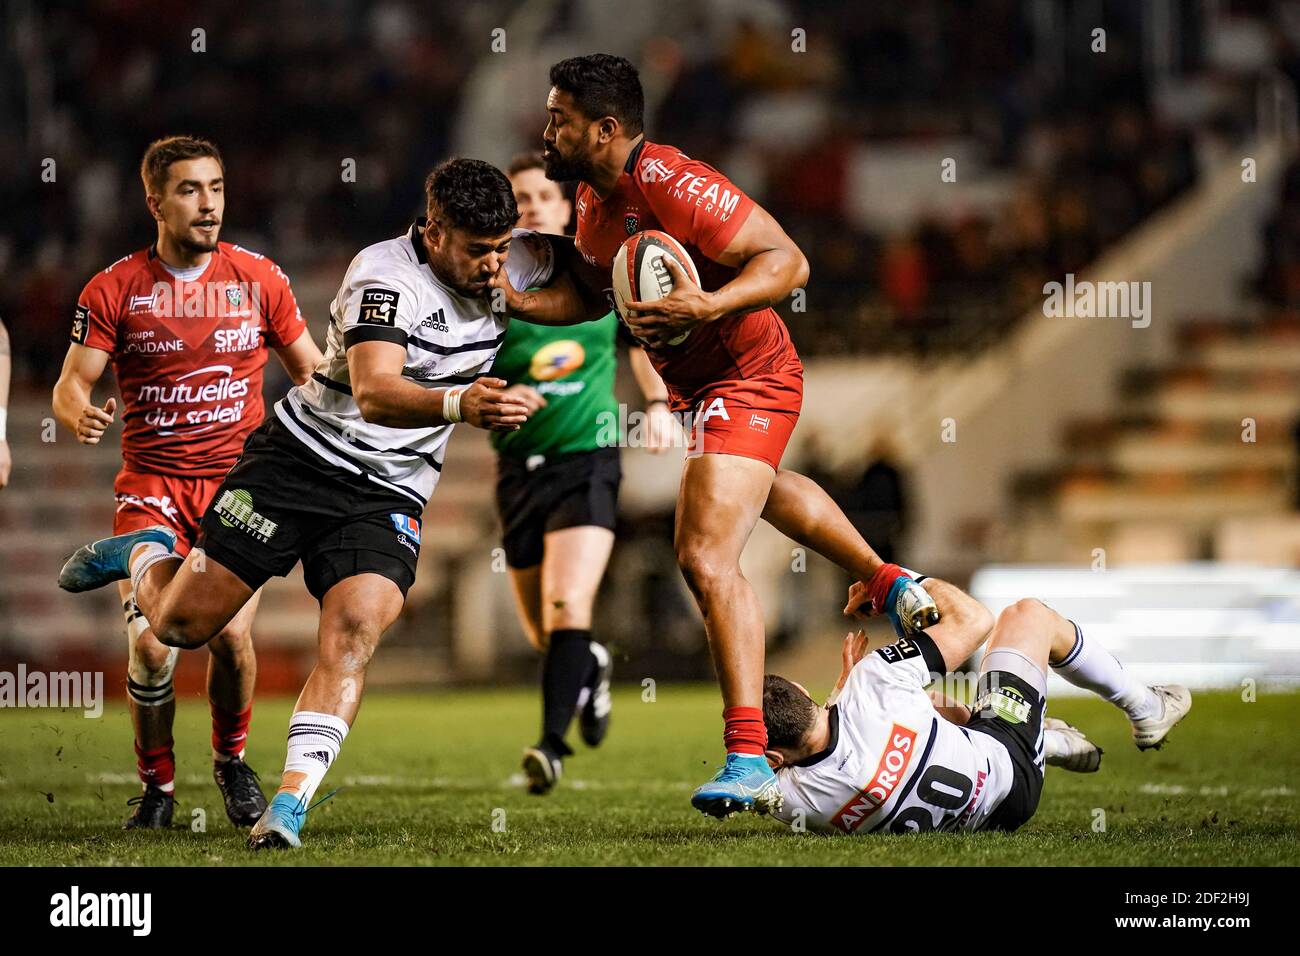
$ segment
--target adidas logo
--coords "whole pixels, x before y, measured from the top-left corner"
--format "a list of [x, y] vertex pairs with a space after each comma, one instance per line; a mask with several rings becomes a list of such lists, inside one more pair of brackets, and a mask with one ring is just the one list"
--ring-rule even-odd
[[328, 767], [330, 760], [329, 752], [323, 750], [306, 753], [304, 756], [318, 760], [327, 767]]

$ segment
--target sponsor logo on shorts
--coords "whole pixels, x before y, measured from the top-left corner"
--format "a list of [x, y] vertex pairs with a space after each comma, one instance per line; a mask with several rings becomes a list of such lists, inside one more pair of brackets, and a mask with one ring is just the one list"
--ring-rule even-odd
[[251, 494], [243, 489], [226, 489], [223, 493], [213, 509], [224, 526], [236, 528], [249, 534], [259, 541], [265, 542], [271, 538], [278, 528], [278, 524], [255, 511]]
[[119, 503], [117, 511], [128, 505], [140, 507], [152, 507], [158, 509], [166, 518], [173, 519], [179, 517], [179, 511], [174, 505], [170, 496], [165, 495], [160, 498], [152, 495], [142, 497], [133, 494], [125, 493], [115, 495], [115, 500]]
[[731, 420], [724, 401], [721, 397], [715, 397], [703, 410], [698, 419], [699, 422], [704, 423], [715, 417], [719, 417], [727, 421]]
[[358, 323], [391, 326], [396, 325], [397, 310], [400, 294], [392, 290], [381, 288], [371, 288], [363, 291], [359, 309]]
[[1009, 723], [1015, 724], [1026, 723], [1031, 715], [1031, 705], [1020, 692], [1013, 687], [1003, 685], [992, 689], [977, 701], [974, 709], [976, 713], [983, 714], [989, 712]]
[[391, 513], [390, 519], [398, 533], [398, 541], [418, 556], [418, 550], [420, 543], [420, 525], [418, 520], [408, 515], [397, 513]]
[[886, 738], [886, 745], [879, 762], [868, 784], [831, 818], [832, 825], [846, 833], [851, 833], [888, 801], [905, 776], [914, 752], [917, 732], [902, 725], [893, 724]]

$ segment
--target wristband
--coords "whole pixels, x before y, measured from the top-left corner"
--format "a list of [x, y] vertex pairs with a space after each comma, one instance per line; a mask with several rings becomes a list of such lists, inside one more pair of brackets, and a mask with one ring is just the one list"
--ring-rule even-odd
[[463, 421], [460, 409], [460, 402], [462, 394], [465, 390], [466, 386], [447, 388], [444, 392], [442, 411], [442, 416], [447, 423], [455, 423]]
[[0, 407], [0, 442], [6, 441], [7, 408], [3, 407]]

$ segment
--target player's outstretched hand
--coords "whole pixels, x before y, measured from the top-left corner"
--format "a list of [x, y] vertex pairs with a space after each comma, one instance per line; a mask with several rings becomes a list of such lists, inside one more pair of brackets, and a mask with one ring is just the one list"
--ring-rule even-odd
[[847, 681], [853, 668], [863, 657], [867, 651], [868, 641], [864, 631], [859, 630], [847, 634], [843, 642], [841, 654], [842, 660], [842, 669], [836, 685], [827, 702], [827, 707], [837, 700]]
[[634, 336], [651, 347], [662, 347], [700, 325], [718, 318], [713, 295], [703, 290], [671, 256], [663, 256], [662, 261], [672, 275], [673, 289], [666, 297], [653, 301], [630, 301], [624, 305], [629, 314], [628, 325]]
[[871, 596], [865, 583], [860, 580], [852, 584], [849, 589], [847, 602], [843, 612], [845, 616], [857, 618], [864, 621], [876, 613], [873, 606]]
[[656, 402], [646, 410], [645, 447], [651, 454], [660, 454], [669, 448], [683, 445], [681, 424], [664, 403]]
[[116, 405], [115, 398], [110, 397], [103, 408], [88, 404], [83, 407], [76, 428], [76, 437], [80, 443], [89, 445], [98, 444], [105, 430], [113, 424]]
[[491, 431], [514, 431], [527, 422], [529, 413], [528, 407], [506, 393], [507, 381], [497, 378], [485, 377], [477, 380], [461, 393], [460, 408], [462, 420], [474, 426]]
[[525, 406], [530, 416], [548, 404], [544, 396], [530, 385], [518, 383], [507, 388], [503, 393], [505, 397]]
[[490, 309], [497, 314], [512, 314], [521, 310], [522, 305], [520, 295], [511, 282], [506, 268], [503, 264], [488, 282], [486, 293], [488, 297]]

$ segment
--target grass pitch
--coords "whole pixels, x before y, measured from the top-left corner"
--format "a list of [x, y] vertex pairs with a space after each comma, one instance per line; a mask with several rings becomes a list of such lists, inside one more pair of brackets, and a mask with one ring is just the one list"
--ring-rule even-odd
[[[1250, 704], [1234, 693], [1199, 693], [1191, 713], [1163, 751], [1138, 753], [1120, 712], [1092, 698], [1052, 701], [1049, 712], [1079, 725], [1107, 751], [1099, 774], [1073, 775], [1050, 767], [1038, 815], [1017, 834], [929, 834], [901, 837], [831, 837], [795, 833], [768, 820], [747, 815], [721, 822], [703, 817], [689, 806], [689, 793], [720, 762], [720, 704], [713, 686], [659, 684], [656, 702], [642, 702], [639, 688], [615, 689], [612, 733], [600, 750], [586, 751], [578, 741], [559, 788], [544, 798], [526, 794], [518, 768], [521, 748], [535, 733], [540, 705], [535, 689], [370, 695], [321, 793], [340, 786], [340, 794], [310, 814], [300, 852], [251, 854], [226, 819], [211, 774], [206, 705], [196, 698], [180, 702], [177, 721], [178, 807], [173, 831], [123, 832], [127, 798], [137, 793], [126, 703], [112, 700], [97, 721], [72, 711], [0, 710], [0, 865], [885, 865], [1300, 865], [1300, 694], [1264, 692]], [[271, 793], [283, 762], [283, 740], [292, 700], [263, 698], [256, 705], [248, 757]]]

